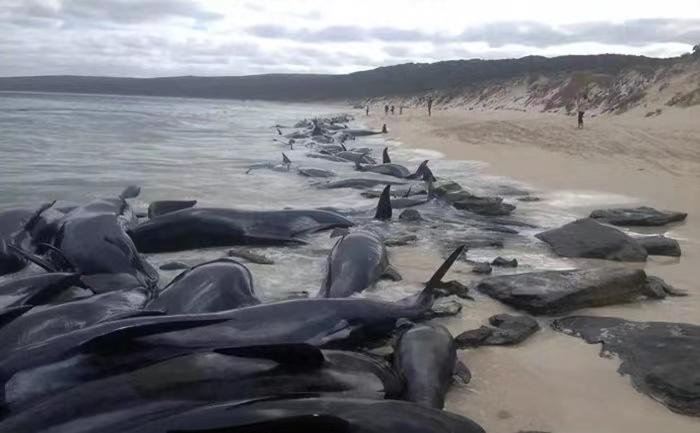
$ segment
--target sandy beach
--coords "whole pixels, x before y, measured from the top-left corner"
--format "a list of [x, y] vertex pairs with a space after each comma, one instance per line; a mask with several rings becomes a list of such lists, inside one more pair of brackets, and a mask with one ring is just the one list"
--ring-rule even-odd
[[[700, 323], [700, 268], [700, 145], [700, 110], [695, 109], [669, 110], [660, 117], [646, 118], [641, 110], [618, 116], [603, 116], [586, 119], [586, 129], [577, 131], [574, 118], [563, 115], [507, 111], [436, 110], [430, 119], [423, 110], [405, 110], [402, 116], [371, 115], [365, 122], [378, 129], [385, 122], [389, 130], [389, 138], [404, 146], [435, 150], [450, 159], [475, 160], [487, 163], [484, 174], [508, 177], [526, 183], [542, 202], [518, 204], [522, 208], [566, 208], [579, 217], [587, 216], [593, 208], [642, 205], [689, 212], [686, 223], [653, 230], [633, 229], [637, 233], [662, 233], [679, 240], [683, 251], [682, 258], [651, 257], [644, 267], [646, 271], [688, 291], [691, 296], [651, 303], [642, 303], [583, 310], [575, 313], [619, 317], [632, 320]], [[460, 352], [460, 356], [475, 376], [469, 385], [455, 388], [450, 393], [449, 408], [477, 420], [491, 433], [534, 431], [577, 433], [602, 432], [696, 432], [700, 430], [700, 419], [675, 414], [633, 388], [629, 379], [618, 374], [619, 361], [599, 357], [600, 347], [544, 329], [524, 344], [509, 348], [482, 348]], [[479, 296], [476, 303], [465, 306], [461, 317], [444, 321], [454, 334], [483, 325], [489, 315], [509, 309], [484, 296]], [[422, 262], [414, 257], [423, 253], [402, 251], [397, 259], [407, 265]], [[590, 262], [571, 261], [572, 266], [592, 266]]]

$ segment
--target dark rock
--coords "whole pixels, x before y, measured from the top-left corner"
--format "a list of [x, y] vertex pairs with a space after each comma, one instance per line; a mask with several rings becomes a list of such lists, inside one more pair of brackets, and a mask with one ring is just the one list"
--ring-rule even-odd
[[263, 255], [257, 254], [245, 249], [233, 249], [228, 251], [227, 255], [230, 257], [235, 257], [243, 259], [251, 263], [266, 265], [270, 265], [274, 264], [274, 261]]
[[630, 375], [634, 386], [639, 391], [664, 404], [673, 411], [687, 415], [700, 416], [700, 326], [681, 323], [653, 322], [634, 322], [616, 318], [602, 317], [573, 316], [554, 321], [553, 326], [558, 331], [577, 336], [592, 344], [603, 343], [601, 354], [614, 353], [621, 361], [618, 373]]
[[538, 202], [542, 200], [540, 197], [532, 196], [524, 196], [526, 197], [521, 197], [517, 198], [518, 201], [525, 202]]
[[477, 262], [473, 264], [472, 273], [477, 274], [484, 275], [491, 274], [492, 272], [492, 268], [490, 264], [486, 262]]
[[437, 302], [426, 314], [427, 318], [445, 317], [452, 316], [456, 315], [460, 313], [462, 309], [462, 304], [456, 301]]
[[493, 328], [482, 326], [479, 328], [463, 332], [456, 337], [455, 338], [455, 342], [459, 349], [472, 348], [478, 347], [482, 345], [484, 341], [493, 334]]
[[440, 282], [437, 289], [443, 292], [447, 296], [455, 295], [461, 298], [465, 299], [474, 300], [469, 294], [469, 288], [460, 282], [455, 280], [444, 282]]
[[498, 238], [482, 237], [484, 238], [478, 238], [460, 239], [453, 242], [448, 242], [449, 246], [456, 245], [465, 245], [469, 249], [499, 248], [504, 248], [504, 243], [502, 239]]
[[660, 226], [675, 222], [685, 221], [687, 213], [668, 211], [660, 211], [650, 207], [639, 207], [637, 208], [617, 208], [594, 210], [590, 215], [591, 218], [599, 219], [613, 225], [624, 226]]
[[518, 266], [518, 263], [517, 259], [507, 259], [500, 256], [496, 257], [491, 263], [493, 266], [506, 267], [513, 267], [513, 268]]
[[635, 238], [640, 245], [646, 250], [647, 254], [652, 255], [677, 257], [681, 257], [681, 249], [679, 244], [676, 240], [660, 235], [648, 236]]
[[511, 345], [520, 343], [536, 332], [539, 328], [537, 321], [528, 316], [523, 316], [504, 314], [498, 314], [489, 318], [489, 322], [494, 327], [483, 327], [465, 332], [454, 338], [459, 348], [477, 347], [491, 345]]
[[423, 220], [422, 216], [421, 216], [420, 212], [414, 209], [407, 209], [403, 211], [402, 211], [400, 215], [399, 216], [399, 220], [406, 222], [414, 222]]
[[674, 287], [667, 283], [662, 279], [658, 277], [654, 276], [647, 276], [647, 283], [649, 292], [654, 293], [663, 294], [676, 297], [681, 297], [688, 296], [688, 293], [685, 291]]
[[647, 289], [647, 277], [644, 271], [624, 268], [599, 268], [595, 269], [560, 271], [548, 271], [491, 277], [480, 281], [477, 286], [478, 290], [513, 307], [527, 311], [533, 314], [552, 314], [566, 312], [581, 308], [601, 306], [629, 302], [644, 294]]
[[635, 239], [616, 229], [599, 223], [592, 219], [581, 219], [565, 225], [559, 228], [540, 233], [535, 236], [550, 245], [557, 254], [564, 257], [593, 258], [623, 261], [645, 261], [647, 257], [646, 251]]
[[186, 264], [181, 262], [173, 261], [174, 262], [169, 262], [162, 265], [158, 268], [161, 270], [167, 271], [176, 270], [188, 269], [190, 266]]
[[442, 197], [449, 193], [454, 192], [461, 191], [462, 187], [457, 183], [448, 179], [447, 181], [439, 181], [434, 184], [432, 190], [433, 194], [438, 197]]
[[489, 318], [489, 323], [496, 328], [490, 337], [488, 337], [484, 343], [486, 345], [510, 345], [520, 343], [539, 330], [539, 325], [536, 320], [528, 316], [504, 314], [498, 314]]
[[503, 203], [501, 197], [476, 197], [468, 199], [462, 200], [453, 203], [454, 207], [461, 210], [466, 210], [473, 213], [486, 216], [503, 216], [508, 215], [516, 208], [513, 204]]
[[388, 239], [384, 242], [386, 246], [404, 246], [413, 243], [418, 240], [418, 236], [411, 234], [405, 235], [393, 238]]

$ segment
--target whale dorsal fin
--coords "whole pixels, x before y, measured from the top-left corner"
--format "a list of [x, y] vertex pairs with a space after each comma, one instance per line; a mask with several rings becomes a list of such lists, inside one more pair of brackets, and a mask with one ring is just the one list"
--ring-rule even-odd
[[390, 191], [391, 185], [387, 185], [384, 189], [379, 199], [375, 214], [374, 219], [381, 220], [390, 220], [392, 217], [391, 196]]

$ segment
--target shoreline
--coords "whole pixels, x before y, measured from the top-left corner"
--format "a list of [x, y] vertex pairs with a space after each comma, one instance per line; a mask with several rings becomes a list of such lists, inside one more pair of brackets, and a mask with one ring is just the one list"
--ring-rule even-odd
[[[561, 115], [502, 111], [496, 112], [475, 112], [459, 110], [437, 110], [429, 120], [423, 110], [404, 110], [403, 117], [378, 115], [367, 117], [355, 110], [356, 118], [376, 130], [387, 122], [387, 142], [397, 141], [406, 148], [441, 152], [445, 159], [483, 162], [481, 173], [485, 176], [501, 176], [527, 184], [542, 201], [529, 203], [513, 202], [525, 213], [565, 210], [580, 219], [596, 208], [646, 206], [688, 212], [686, 223], [657, 228], [629, 228], [636, 233], [662, 233], [679, 241], [684, 255], [679, 258], [651, 256], [644, 266], [645, 271], [689, 292], [689, 297], [584, 309], [573, 314], [616, 317], [636, 321], [682, 322], [700, 325], [700, 270], [697, 265], [700, 257], [700, 126], [689, 121], [692, 112], [679, 113], [688, 118], [636, 118], [632, 116], [603, 116], [588, 120], [586, 129], [577, 132], [574, 118]], [[629, 377], [617, 373], [621, 361], [600, 356], [601, 347], [554, 331], [546, 324], [549, 318], [543, 317], [542, 329], [525, 342], [513, 347], [483, 347], [458, 352], [459, 357], [473, 372], [472, 381], [465, 387], [453, 386], [448, 395], [446, 408], [475, 420], [491, 432], [545, 431], [574, 433], [634, 431], [638, 433], [674, 432], [695, 433], [700, 426], [700, 419], [677, 414], [635, 389]], [[473, 293], [477, 301], [465, 304], [460, 316], [439, 320], [455, 335], [483, 324], [491, 314], [514, 313], [511, 309], [484, 295]], [[431, 251], [410, 252], [397, 250], [394, 259], [403, 270], [419, 265]], [[569, 259], [573, 267], [600, 266], [603, 262]], [[653, 158], [665, 153], [662, 162]]]
[[[405, 147], [440, 152], [446, 159], [485, 162], [482, 174], [503, 176], [529, 185], [544, 201], [528, 205], [550, 205], [570, 209], [580, 218], [586, 217], [595, 208], [647, 205], [655, 208], [688, 212], [686, 223], [660, 228], [630, 228], [639, 233], [660, 233], [679, 239], [684, 255], [679, 259], [651, 257], [646, 266], [647, 271], [660, 276], [676, 286], [700, 293], [695, 286], [700, 277], [700, 272], [694, 264], [700, 261], [700, 123], [690, 121], [696, 114], [700, 119], [700, 106], [649, 119], [632, 115], [609, 115], [586, 119], [586, 129], [576, 130], [575, 118], [557, 114], [508, 111], [435, 110], [429, 119], [423, 109], [407, 109], [402, 116], [365, 115], [356, 111], [357, 119], [378, 130], [386, 122], [388, 130], [387, 138], [402, 143]], [[689, 314], [683, 319], [700, 325], [700, 316]]]

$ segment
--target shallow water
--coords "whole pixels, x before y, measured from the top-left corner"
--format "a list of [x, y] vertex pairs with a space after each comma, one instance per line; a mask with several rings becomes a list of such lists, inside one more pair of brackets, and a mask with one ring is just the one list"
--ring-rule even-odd
[[[346, 107], [323, 105], [135, 97], [0, 93], [0, 209], [34, 206], [55, 199], [76, 202], [117, 195], [126, 184], [142, 185], [142, 193], [133, 203], [139, 209], [156, 199], [197, 199], [200, 205], [260, 209], [331, 207], [343, 209], [364, 222], [372, 212], [377, 200], [363, 198], [358, 190], [346, 189], [323, 190], [313, 186], [326, 180], [300, 177], [293, 167], [315, 167], [333, 170], [341, 177], [358, 176], [352, 165], [307, 158], [308, 149], [298, 144], [293, 151], [276, 140], [275, 124], [290, 126], [303, 118], [342, 112]], [[599, 347], [550, 331], [542, 319], [543, 331], [516, 348], [482, 348], [459, 353], [475, 375], [472, 383], [451, 390], [447, 408], [474, 418], [492, 432], [514, 433], [521, 429], [563, 432], [700, 432], [698, 419], [673, 414], [663, 406], [636, 392], [627, 379], [616, 374], [617, 361], [598, 357]], [[437, 176], [451, 178], [477, 193], [506, 195], [506, 200], [518, 205], [517, 218], [541, 227], [555, 227], [576, 218], [583, 210], [601, 205], [635, 203], [636, 198], [595, 192], [537, 191], [510, 179], [483, 175], [484, 164], [474, 161], [450, 161], [433, 151], [411, 149], [380, 137], [359, 138], [348, 147], [370, 147], [380, 159], [382, 146], [389, 145], [392, 159], [412, 169], [426, 158]], [[420, 238], [414, 246], [390, 248], [391, 260], [405, 278], [399, 282], [383, 282], [365, 295], [395, 300], [417, 291], [443, 259], [448, 241], [473, 236], [474, 230], [458, 221], [441, 227], [408, 226], [396, 223], [382, 225], [390, 234], [416, 232]], [[326, 256], [334, 241], [326, 233], [313, 236], [303, 247], [256, 249], [273, 259], [276, 265], [250, 265], [258, 290], [270, 300], [294, 291], [316, 292], [322, 281]], [[516, 270], [497, 270], [502, 273], [544, 269], [566, 269], [589, 264], [554, 257], [532, 236], [541, 229], [524, 229], [501, 249], [486, 248], [469, 250], [469, 259], [490, 260], [499, 255], [518, 258], [520, 265]], [[580, 313], [613, 315], [648, 321], [652, 310], [655, 320], [697, 321], [698, 304], [691, 297], [591, 310]], [[465, 302], [461, 316], [442, 320], [455, 334], [482, 325], [490, 315], [508, 310], [497, 302], [476, 293], [476, 302]], [[192, 264], [223, 256], [225, 248], [148, 256], [154, 266], [177, 259]], [[251, 164], [280, 161], [283, 150], [294, 163], [290, 173], [261, 169], [245, 174]], [[457, 264], [449, 277], [465, 282], [475, 279], [466, 263]], [[541, 202], [519, 203], [516, 197], [529, 191], [545, 199]], [[451, 218], [455, 210], [434, 208], [426, 210]], [[662, 268], [667, 260], [653, 258], [651, 268]], [[178, 271], [162, 272], [164, 282], [177, 275]]]

